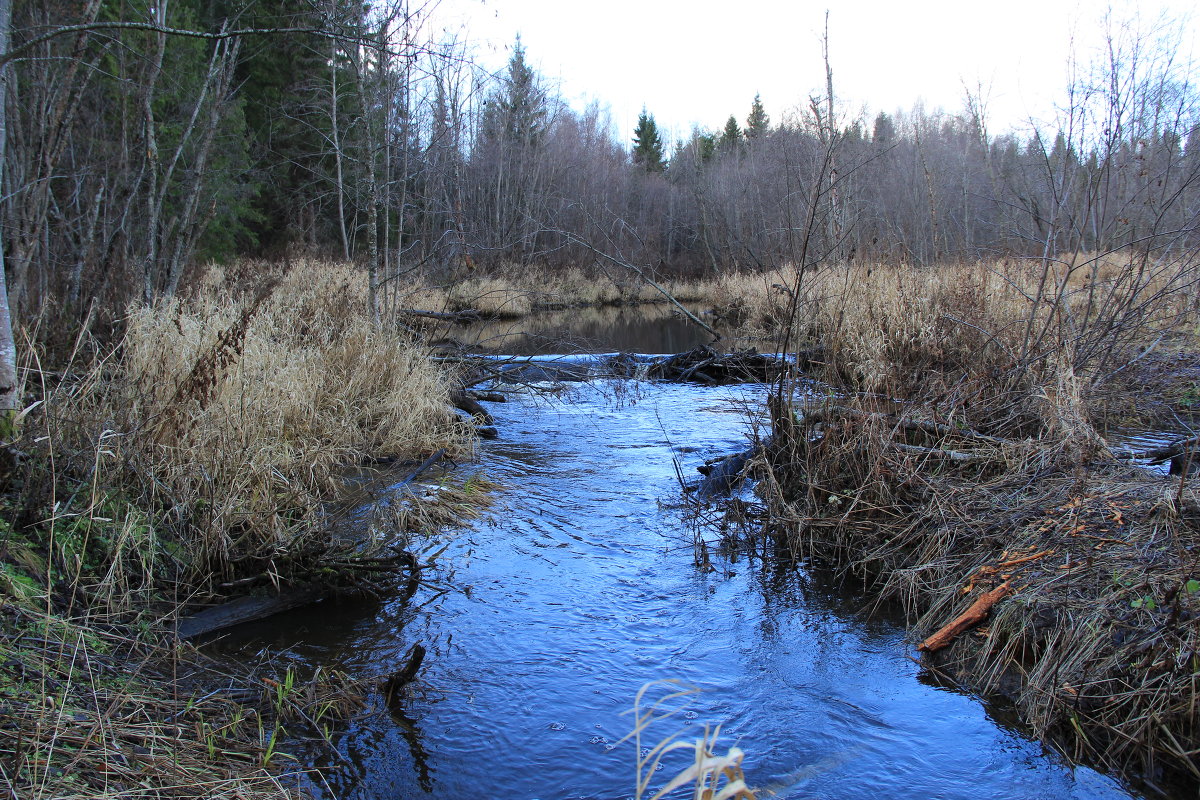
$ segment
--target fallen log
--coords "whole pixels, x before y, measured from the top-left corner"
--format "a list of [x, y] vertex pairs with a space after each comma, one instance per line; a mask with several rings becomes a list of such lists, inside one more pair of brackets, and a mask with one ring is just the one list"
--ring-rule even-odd
[[1110, 448], [1113, 457], [1122, 460], [1147, 460], [1153, 464], [1159, 464], [1183, 455], [1188, 451], [1196, 449], [1200, 442], [1200, 436], [1186, 438], [1182, 438], [1165, 445], [1153, 448], [1142, 449], [1124, 448]]
[[423, 318], [463, 325], [474, 323], [483, 320], [480, 311], [469, 309], [453, 312], [441, 312], [413, 309], [401, 309], [397, 313], [404, 316]]
[[493, 425], [494, 420], [491, 414], [483, 407], [472, 393], [462, 389], [450, 391], [450, 402], [457, 408], [469, 414], [475, 419], [488, 426]]
[[[181, 641], [195, 638], [247, 622], [255, 621], [331, 598], [339, 592], [336, 585], [311, 583], [281, 590], [278, 594], [241, 597], [176, 620], [175, 637]], [[407, 551], [399, 551], [392, 556], [380, 558], [367, 558], [325, 562], [325, 566], [345, 572], [364, 571], [380, 573], [394, 571], [398, 565], [407, 569], [408, 577], [401, 591], [401, 598], [409, 600], [418, 589], [420, 581], [420, 565], [415, 555]], [[427, 465], [433, 463], [442, 453], [438, 452], [400, 485], [409, 482]], [[233, 581], [230, 585], [242, 584], [246, 581]], [[257, 580], [266, 576], [253, 576]]]
[[286, 611], [311, 604], [327, 598], [333, 594], [331, 588], [308, 585], [285, 590], [274, 596], [253, 596], [240, 598], [199, 612], [191, 616], [179, 619], [176, 624], [176, 637], [180, 640], [187, 640], [243, 623], [258, 620]]
[[948, 646], [958, 635], [980, 623], [985, 619], [993, 606], [1011, 592], [1010, 584], [1006, 582], [981, 596], [963, 613], [921, 643], [916, 649], [921, 652], [934, 652]]
[[904, 430], [922, 432], [933, 436], [950, 437], [958, 437], [994, 445], [1007, 444], [1006, 440], [988, 435], [966, 428], [960, 428], [942, 423], [923, 420], [915, 420], [897, 415], [878, 412], [868, 412], [841, 406], [828, 406], [803, 414], [800, 421], [806, 424], [829, 421], [833, 418], [840, 416], [865, 421], [882, 421]]
[[585, 382], [592, 377], [588, 364], [566, 361], [561, 362], [539, 361], [525, 361], [506, 364], [500, 367], [499, 378], [503, 383], [513, 384], [560, 383], [571, 382]]
[[975, 463], [989, 460], [988, 456], [980, 454], [957, 451], [940, 448], [929, 448], [892, 442], [888, 445], [899, 451], [925, 457], [942, 459], [960, 463]]

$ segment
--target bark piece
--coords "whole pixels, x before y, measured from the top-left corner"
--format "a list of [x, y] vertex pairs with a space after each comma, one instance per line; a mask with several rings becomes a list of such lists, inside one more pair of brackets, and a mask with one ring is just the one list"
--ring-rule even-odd
[[1011, 592], [1010, 584], [1006, 582], [979, 597], [965, 612], [922, 642], [916, 649], [922, 652], [934, 652], [947, 646], [960, 634], [976, 625], [985, 619], [993, 606]]

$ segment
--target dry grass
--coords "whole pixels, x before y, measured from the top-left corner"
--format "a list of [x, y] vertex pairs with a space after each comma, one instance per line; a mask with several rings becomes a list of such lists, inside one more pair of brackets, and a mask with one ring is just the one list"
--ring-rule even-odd
[[[520, 318], [539, 311], [581, 307], [666, 302], [662, 295], [634, 274], [615, 270], [590, 269], [548, 270], [514, 265], [485, 276], [471, 275], [448, 284], [439, 283], [427, 275], [419, 286], [399, 293], [395, 300], [396, 308], [441, 311], [476, 310], [486, 317], [505, 319]], [[660, 283], [682, 302], [704, 300], [711, 292], [706, 283], [667, 280]]]
[[361, 277], [346, 267], [305, 263], [250, 297], [226, 293], [215, 280], [192, 297], [132, 311], [117, 363], [98, 366], [89, 376], [54, 399], [46, 418], [50, 434], [66, 452], [95, 455], [94, 483], [121, 487], [137, 505], [168, 520], [186, 573], [228, 580], [252, 570], [286, 572], [289, 561], [323, 547], [322, 502], [340, 490], [342, 471], [374, 456], [416, 460], [441, 447], [459, 456], [470, 451], [469, 433], [448, 414], [448, 379], [431, 366], [420, 347], [396, 333], [371, 327], [361, 292]]
[[[960, 638], [933, 662], [955, 679], [985, 693], [1007, 691], [1036, 734], [1054, 739], [1073, 757], [1126, 770], [1148, 779], [1198, 780], [1194, 755], [1200, 744], [1200, 582], [1200, 496], [1193, 485], [1113, 464], [1066, 470], [1056, 467], [1060, 455], [1038, 442], [989, 442], [951, 429], [935, 435], [903, 423], [914, 418], [867, 413], [859, 403], [859, 416], [844, 410], [810, 408], [794, 425], [780, 419], [767, 477], [759, 489], [772, 509], [770, 525], [777, 541], [797, 557], [819, 559], [866, 581], [882, 601], [897, 601], [907, 612], [915, 633], [923, 637], [946, 624], [986, 591], [1006, 581], [1015, 592], [996, 607], [988, 627]], [[971, 454], [975, 460], [955, 462], [920, 448]]]
[[366, 688], [338, 674], [322, 674], [301, 683], [290, 673], [275, 673], [267, 666], [217, 677], [199, 654], [155, 646], [133, 631], [95, 619], [83, 625], [19, 605], [10, 605], [3, 612], [5, 630], [17, 634], [0, 639], [0, 702], [5, 722], [0, 728], [0, 796], [30, 800], [41, 798], [238, 798], [244, 800], [302, 798], [293, 774], [297, 764], [279, 748], [287, 736], [302, 733], [321, 738], [323, 730], [362, 708]]
[[[781, 340], [790, 323], [789, 347], [820, 353], [812, 375], [842, 389], [933, 403], [938, 416], [989, 431], [1039, 436], [1052, 429], [1077, 435], [1081, 426], [1098, 424], [1099, 409], [1115, 409], [1122, 371], [1148, 353], [1195, 334], [1198, 271], [1183, 257], [1112, 253], [1059, 259], [947, 265], [926, 268], [863, 263], [810, 269], [801, 277], [789, 269], [760, 274], [728, 274], [701, 288], [720, 315], [742, 325], [742, 334]], [[793, 295], [797, 314], [788, 321]]]

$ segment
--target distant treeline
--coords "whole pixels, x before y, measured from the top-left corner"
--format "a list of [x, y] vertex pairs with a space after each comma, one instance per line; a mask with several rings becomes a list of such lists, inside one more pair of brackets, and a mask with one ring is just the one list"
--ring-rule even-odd
[[1115, 29], [1103, 60], [1079, 72], [1054, 127], [998, 136], [989, 133], [984, 101], [969, 94], [959, 113], [921, 109], [854, 119], [827, 96], [808, 98], [786, 120], [770, 121], [757, 97], [719, 131], [696, 130], [688, 140], [666, 148], [649, 109], [633, 131], [616, 132], [599, 106], [573, 111], [531, 67], [519, 39], [500, 75], [479, 69], [461, 43], [425, 38], [426, 21], [399, 0], [367, 7], [344, 0], [15, 0], [8, 54], [7, 139], [1, 208], [9, 294], [22, 318], [49, 304], [77, 315], [96, 297], [111, 307], [178, 291], [193, 263], [242, 255], [276, 255], [304, 248], [367, 264], [372, 286], [391, 291], [419, 268], [453, 277], [502, 264], [589, 265], [602, 253], [650, 270], [696, 274], [868, 258], [913, 263], [1103, 251], [1132, 245], [1150, 251], [1196, 247], [1200, 204], [1200, 116], [1189, 66], [1176, 61], [1170, 44]]

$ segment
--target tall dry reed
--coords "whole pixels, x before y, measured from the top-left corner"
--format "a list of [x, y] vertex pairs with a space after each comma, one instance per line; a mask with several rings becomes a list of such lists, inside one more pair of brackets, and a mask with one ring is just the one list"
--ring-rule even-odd
[[371, 326], [361, 276], [350, 267], [309, 261], [249, 293], [227, 288], [215, 270], [192, 296], [130, 311], [120, 351], [54, 400], [55, 435], [73, 452], [104, 452], [94, 463], [104, 485], [116, 488], [148, 514], [159, 535], [169, 537], [176, 570], [187, 582], [234, 578], [249, 571], [287, 572], [289, 563], [328, 546], [321, 504], [338, 491], [345, 470], [379, 456], [416, 461], [441, 447], [458, 456], [470, 451], [469, 434], [448, 411], [448, 378], [431, 365], [421, 347], [397, 331]]

